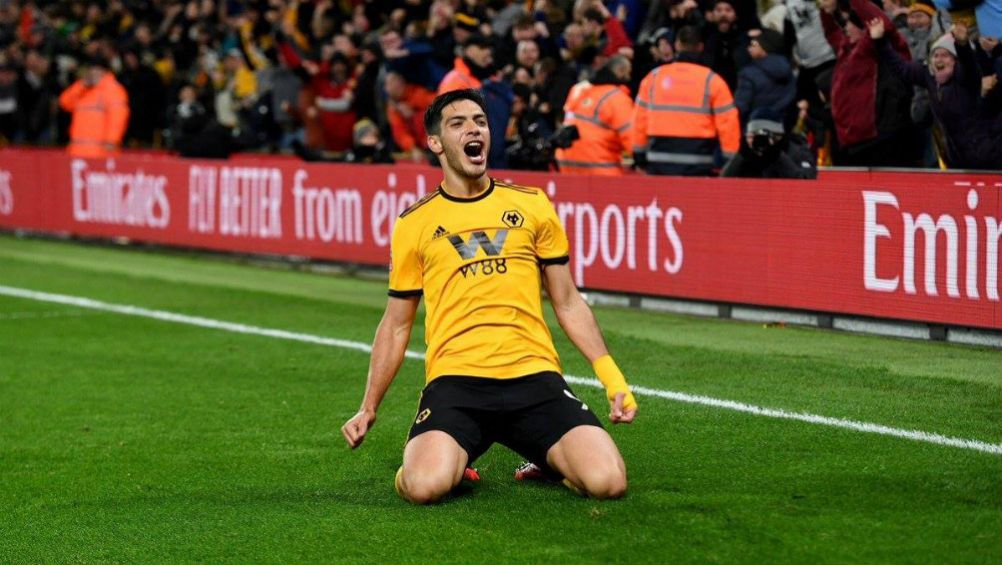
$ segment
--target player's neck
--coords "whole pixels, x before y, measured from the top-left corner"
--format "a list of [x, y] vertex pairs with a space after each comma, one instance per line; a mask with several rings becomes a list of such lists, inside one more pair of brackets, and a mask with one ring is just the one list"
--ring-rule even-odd
[[469, 199], [475, 197], [489, 189], [490, 185], [490, 180], [489, 176], [485, 174], [478, 178], [469, 178], [453, 173], [446, 172], [445, 177], [442, 183], [442, 188], [448, 195], [463, 199]]

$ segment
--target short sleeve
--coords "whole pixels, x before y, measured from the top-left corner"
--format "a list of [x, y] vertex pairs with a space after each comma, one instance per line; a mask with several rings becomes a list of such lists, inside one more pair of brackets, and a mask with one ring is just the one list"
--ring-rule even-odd
[[540, 212], [535, 237], [535, 252], [540, 264], [566, 264], [569, 259], [569, 243], [564, 229], [551, 202], [544, 196], [545, 201], [539, 207]]
[[389, 279], [389, 296], [400, 298], [414, 297], [423, 295], [423, 283], [422, 266], [417, 245], [420, 239], [409, 232], [403, 222], [397, 221], [394, 227], [391, 245], [391, 257]]

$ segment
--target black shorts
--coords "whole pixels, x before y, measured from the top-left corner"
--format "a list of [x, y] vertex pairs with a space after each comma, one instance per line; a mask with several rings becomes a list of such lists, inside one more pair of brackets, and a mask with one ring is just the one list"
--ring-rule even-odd
[[446, 432], [458, 442], [468, 454], [470, 465], [496, 441], [547, 470], [546, 454], [569, 430], [580, 425], [602, 426], [595, 414], [581, 401], [574, 396], [565, 380], [556, 372], [548, 371], [512, 379], [498, 379], [464, 376], [444, 376], [436, 378], [423, 390], [416, 419], [409, 433], [409, 440], [426, 431], [438, 430]]

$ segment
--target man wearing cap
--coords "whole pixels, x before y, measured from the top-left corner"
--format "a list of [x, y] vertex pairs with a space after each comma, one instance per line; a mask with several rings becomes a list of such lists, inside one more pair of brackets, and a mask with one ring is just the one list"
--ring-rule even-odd
[[461, 56], [456, 57], [453, 69], [447, 73], [439, 85], [437, 95], [454, 90], [469, 89], [479, 89], [483, 81], [491, 75], [493, 70], [493, 57], [490, 40], [482, 35], [470, 35], [463, 44]]
[[456, 57], [453, 70], [444, 77], [437, 90], [438, 95], [455, 90], [476, 89], [481, 91], [488, 106], [488, 118], [491, 128], [492, 144], [488, 158], [490, 168], [507, 168], [507, 156], [505, 152], [504, 133], [511, 115], [511, 109], [514, 99], [514, 95], [509, 84], [500, 80], [490, 80], [495, 71], [491, 39], [482, 35], [475, 34], [469, 36], [464, 43], [461, 56]]
[[746, 133], [739, 152], [725, 166], [721, 173], [722, 177], [812, 179], [817, 177], [815, 161], [802, 136], [786, 134], [782, 121], [782, 115], [770, 108], [764, 107], [752, 112], [746, 128]]
[[87, 66], [82, 77], [65, 90], [60, 96], [59, 102], [62, 109], [72, 114], [70, 129], [70, 143], [68, 147], [70, 155], [77, 157], [100, 158], [116, 155], [119, 150], [128, 124], [129, 112], [128, 97], [124, 88], [109, 70], [109, 64], [101, 57], [94, 57]]
[[[929, 60], [931, 47], [934, 40], [942, 36], [948, 28], [940, 14], [930, 0], [914, 0], [907, 10], [906, 27], [901, 27], [896, 18], [895, 20], [899, 30], [906, 39], [913, 61], [923, 64]], [[933, 150], [934, 140], [932, 129], [933, 122], [928, 89], [917, 85], [914, 89], [910, 112], [911, 118], [919, 131], [916, 136], [921, 139], [924, 147], [923, 164], [927, 167], [936, 168], [938, 164]]]
[[792, 107], [796, 93], [795, 81], [790, 62], [782, 53], [783, 37], [779, 32], [771, 29], [749, 31], [751, 40], [747, 50], [753, 62], [739, 71], [735, 102], [743, 122], [747, 122], [749, 116], [756, 108], [769, 108], [782, 116]]

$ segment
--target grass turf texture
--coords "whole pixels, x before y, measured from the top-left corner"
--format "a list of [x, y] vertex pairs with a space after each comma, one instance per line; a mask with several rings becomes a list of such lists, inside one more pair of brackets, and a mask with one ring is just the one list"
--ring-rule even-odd
[[[602, 503], [577, 498], [559, 487], [517, 484], [510, 476], [519, 458], [497, 446], [476, 463], [485, 480], [442, 505], [419, 509], [396, 499], [391, 483], [423, 381], [421, 362], [406, 361], [363, 448], [351, 453], [340, 436], [339, 426], [356, 410], [363, 388], [368, 356], [354, 351], [238, 334], [0, 296], [0, 563], [124, 562], [129, 563], [247, 562], [260, 563], [993, 563], [1002, 562], [1002, 456], [642, 397], [638, 423], [611, 429], [628, 463], [632, 488], [626, 500]], [[599, 308], [595, 312], [619, 364], [635, 384], [999, 443], [1002, 439], [1002, 353], [989, 349]], [[215, 259], [1, 237], [0, 284], [339, 338], [369, 341], [386, 300], [383, 283], [245, 266]], [[549, 317], [567, 373], [589, 376], [591, 370]], [[605, 417], [602, 391], [578, 386], [576, 393]], [[417, 323], [410, 349], [422, 350], [423, 327]]]

